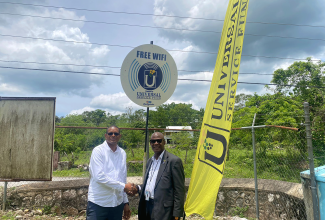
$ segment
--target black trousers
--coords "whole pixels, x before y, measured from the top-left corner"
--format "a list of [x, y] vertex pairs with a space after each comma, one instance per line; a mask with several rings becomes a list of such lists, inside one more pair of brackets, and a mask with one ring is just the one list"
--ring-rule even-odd
[[153, 217], [152, 214], [154, 206], [154, 201], [153, 199], [149, 199], [149, 201], [146, 201], [146, 220], [153, 220], [155, 219], [151, 217]]
[[124, 203], [121, 204], [115, 207], [102, 207], [96, 204], [89, 201], [88, 200], [86, 215], [87, 215], [86, 219], [89, 220], [122, 220], [123, 211], [124, 207]]

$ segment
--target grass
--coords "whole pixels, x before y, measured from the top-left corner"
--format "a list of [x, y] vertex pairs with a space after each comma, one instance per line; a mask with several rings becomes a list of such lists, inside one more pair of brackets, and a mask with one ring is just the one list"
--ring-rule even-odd
[[[259, 179], [271, 179], [292, 182], [300, 182], [300, 172], [308, 169], [308, 163], [298, 151], [279, 149], [272, 150], [269, 150], [265, 152], [257, 152], [256, 156], [257, 160], [257, 175]], [[229, 159], [226, 163], [224, 174], [224, 178], [254, 178], [254, 167], [253, 154], [252, 150], [242, 149], [230, 148], [229, 153]], [[74, 168], [73, 169], [53, 172], [53, 176], [68, 177], [89, 177], [89, 172], [84, 171]], [[186, 178], [190, 178], [192, 172], [196, 149], [192, 149], [188, 151], [187, 162], [184, 166], [184, 170]], [[133, 150], [133, 154], [130, 149], [126, 149], [127, 157], [127, 161], [143, 161], [144, 153], [143, 149], [138, 148]], [[75, 161], [73, 165], [88, 164], [91, 156], [91, 151], [86, 151], [75, 154]], [[130, 164], [129, 162], [128, 172], [128, 176], [142, 176], [142, 164]], [[184, 161], [186, 152], [175, 148], [165, 148], [170, 152], [180, 157]], [[61, 161], [69, 160], [72, 156], [70, 155], [61, 158]], [[149, 155], [152, 156], [153, 154], [152, 150], [150, 149]]]
[[[91, 153], [91, 151], [82, 151], [78, 153], [74, 153], [74, 164], [79, 165], [85, 164], [89, 164]], [[72, 154], [68, 154], [70, 155], [61, 156], [60, 161], [72, 161]]]
[[14, 212], [10, 212], [12, 211], [4, 213], [3, 214], [1, 217], [1, 220], [14, 220], [15, 218], [15, 216]]
[[236, 207], [231, 210], [231, 216], [240, 216], [238, 217], [242, 218], [246, 217], [245, 214], [249, 208], [249, 206], [244, 206], [246, 207]]
[[77, 168], [73, 168], [69, 170], [55, 171], [53, 172], [53, 176], [56, 177], [89, 177], [89, 172], [87, 171], [81, 171]]

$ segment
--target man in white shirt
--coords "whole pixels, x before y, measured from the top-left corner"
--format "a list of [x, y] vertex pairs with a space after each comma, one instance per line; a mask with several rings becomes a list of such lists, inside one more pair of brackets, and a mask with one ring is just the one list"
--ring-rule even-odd
[[134, 190], [134, 184], [128, 183], [126, 184], [127, 173], [126, 162], [126, 154], [124, 150], [117, 145], [117, 144], [121, 137], [120, 131], [117, 126], [110, 126], [107, 130], [104, 143], [94, 148], [91, 156], [89, 168], [90, 174], [90, 181], [88, 193], [87, 216], [87, 220], [121, 220], [122, 218], [129, 219], [131, 214], [126, 193], [127, 192]]

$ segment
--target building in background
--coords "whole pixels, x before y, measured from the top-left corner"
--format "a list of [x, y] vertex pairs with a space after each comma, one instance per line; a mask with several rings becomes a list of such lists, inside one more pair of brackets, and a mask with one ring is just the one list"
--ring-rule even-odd
[[[164, 134], [165, 138], [166, 145], [167, 144], [172, 144], [172, 137], [171, 137], [173, 133], [177, 133], [182, 131], [180, 131], [181, 129], [188, 130], [192, 130], [192, 127], [190, 126], [166, 126], [166, 129], [176, 129], [174, 130], [165, 130]], [[188, 131], [186, 132], [190, 133], [191, 137], [193, 137], [194, 133], [194, 131]]]

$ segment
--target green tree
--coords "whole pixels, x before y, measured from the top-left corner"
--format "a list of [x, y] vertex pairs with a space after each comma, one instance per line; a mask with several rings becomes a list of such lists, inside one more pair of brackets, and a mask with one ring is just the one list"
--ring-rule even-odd
[[245, 104], [248, 99], [252, 97], [252, 95], [248, 94], [241, 93], [241, 94], [236, 95], [235, 100], [235, 107], [234, 111], [241, 109], [245, 107]]
[[[290, 96], [285, 96], [279, 92], [275, 94], [265, 94], [261, 96], [255, 94], [247, 100], [244, 107], [234, 112], [234, 115], [232, 127], [237, 128], [251, 126], [253, 121], [254, 115], [256, 113], [255, 125], [276, 125], [290, 127], [300, 127], [300, 124], [304, 121], [302, 117], [304, 113], [302, 107], [302, 103], [298, 101]], [[263, 129], [256, 129], [256, 138], [258, 136], [261, 153], [265, 154], [267, 149], [276, 147], [289, 146], [298, 149], [302, 152], [306, 152], [305, 144], [300, 132], [290, 133], [286, 130], [272, 128], [267, 130]], [[237, 130], [232, 132], [230, 139], [230, 146], [245, 147], [251, 148], [252, 144], [251, 130]]]
[[[314, 63], [309, 56], [306, 63], [303, 61], [295, 62], [286, 69], [279, 69], [274, 72], [273, 78], [271, 82], [277, 84], [276, 88], [276, 92], [280, 92], [284, 94], [288, 94], [300, 99], [302, 101], [308, 101], [311, 106], [319, 106], [323, 104], [324, 98], [324, 88], [316, 88], [319, 87], [324, 87], [325, 79], [323, 70], [325, 63], [321, 61]], [[285, 85], [297, 85], [294, 87], [289, 87]]]
[[[54, 146], [55, 150], [68, 153], [89, 150], [93, 147], [98, 145], [104, 141], [104, 136], [105, 130], [90, 129], [68, 128], [57, 128], [55, 131], [55, 137]], [[71, 114], [61, 119], [59, 125], [64, 126], [90, 126], [90, 125], [94, 126], [94, 124], [88, 124], [84, 119], [84, 115]]]
[[185, 131], [180, 131], [182, 132], [178, 132], [172, 133], [171, 137], [174, 144], [176, 144], [177, 148], [181, 150], [185, 150], [186, 152], [184, 162], [186, 164], [188, 150], [189, 150], [193, 142], [193, 137], [189, 132]]
[[[325, 153], [325, 144], [324, 123], [325, 119], [324, 114], [325, 110], [324, 99], [325, 91], [324, 89], [325, 85], [325, 81], [324, 70], [325, 62], [320, 61], [316, 62], [312, 61], [311, 58], [307, 58], [307, 61], [303, 61], [295, 62], [286, 69], [279, 69], [275, 71], [273, 77], [272, 82], [277, 84], [276, 91], [286, 94], [300, 102], [300, 106], [306, 100], [312, 107], [310, 110], [311, 115], [313, 140], [314, 152], [316, 156], [323, 156]], [[297, 85], [294, 87], [287, 87], [288, 83], [289, 84]]]
[[191, 126], [193, 129], [200, 128], [204, 113], [204, 109], [200, 109], [199, 111], [192, 108], [192, 104], [178, 103], [180, 104], [171, 103], [169, 104], [164, 104], [157, 107], [156, 106], [156, 111], [150, 111], [150, 115], [149, 118], [151, 126], [158, 128], [160, 128], [158, 127], [164, 128], [167, 126]]
[[99, 125], [107, 120], [107, 116], [105, 111], [98, 109], [97, 109], [93, 111], [86, 111], [82, 113], [83, 118], [86, 123], [91, 123], [97, 125], [95, 126], [99, 126]]
[[55, 116], [55, 122], [56, 124], [60, 123], [62, 118], [63, 118], [63, 116], [59, 117], [60, 116]]
[[[131, 107], [127, 107], [129, 108], [126, 108], [126, 113], [123, 113], [119, 119], [119, 126], [129, 128], [135, 129], [138, 128], [144, 128], [146, 122], [145, 113], [143, 109], [134, 111]], [[141, 130], [122, 130], [121, 132], [122, 136], [120, 145], [125, 148], [129, 147], [134, 157], [134, 153], [133, 149], [142, 145], [143, 145], [145, 137], [145, 131]]]

